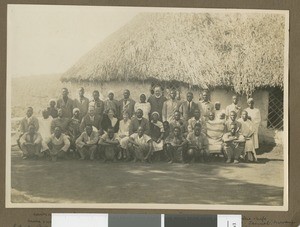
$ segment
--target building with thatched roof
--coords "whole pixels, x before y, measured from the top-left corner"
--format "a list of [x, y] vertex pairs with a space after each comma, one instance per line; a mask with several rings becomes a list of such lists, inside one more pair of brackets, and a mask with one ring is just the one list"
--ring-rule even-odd
[[185, 96], [185, 92], [189, 89], [194, 90], [197, 99], [202, 89], [209, 89], [211, 93], [211, 101], [221, 101], [222, 109], [231, 103], [231, 96], [236, 93], [241, 96], [241, 105], [246, 108], [246, 97], [251, 96], [255, 99], [257, 107], [261, 109], [262, 119], [262, 134], [270, 133], [269, 128], [283, 130], [283, 103], [285, 16], [277, 14], [243, 13], [244, 14], [232, 13], [228, 14], [210, 13], [140, 13], [132, 21], [108, 37], [84, 56], [62, 76], [61, 80], [75, 85], [83, 85], [98, 89], [104, 94], [109, 90], [114, 89], [116, 97], [121, 98], [122, 91], [125, 87], [131, 90], [133, 99], [137, 99], [140, 93], [150, 93], [151, 88], [156, 84], [160, 84], [165, 88], [166, 94], [170, 87], [175, 88]]

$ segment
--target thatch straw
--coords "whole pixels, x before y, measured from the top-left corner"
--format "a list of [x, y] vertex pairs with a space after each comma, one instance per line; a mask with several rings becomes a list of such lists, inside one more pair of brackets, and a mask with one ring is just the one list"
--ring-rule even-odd
[[203, 88], [221, 86], [232, 87], [236, 92], [249, 94], [257, 88], [278, 86], [283, 88], [284, 60], [284, 16], [276, 14], [214, 14], [192, 13], [142, 13], [137, 16], [129, 23], [110, 36], [84, 56], [62, 76], [62, 81], [79, 82], [83, 81], [96, 82], [105, 82], [113, 80], [127, 81], [136, 80], [154, 80], [165, 81], [174, 80]]

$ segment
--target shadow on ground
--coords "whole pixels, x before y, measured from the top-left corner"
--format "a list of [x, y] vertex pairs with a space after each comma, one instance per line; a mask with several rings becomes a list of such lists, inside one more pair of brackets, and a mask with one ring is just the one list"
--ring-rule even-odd
[[[266, 205], [282, 205], [283, 201], [283, 188], [265, 183], [253, 183], [252, 178], [261, 177], [250, 175], [254, 168], [260, 168], [264, 171], [265, 166], [253, 164], [228, 165], [218, 162], [209, 163], [183, 164], [178, 164], [156, 163], [151, 164], [133, 163], [102, 163], [98, 161], [79, 161], [75, 160], [59, 161], [54, 163], [44, 160], [22, 160], [18, 151], [12, 151], [12, 188], [17, 191], [30, 195], [20, 200], [16, 197], [12, 196], [12, 202], [59, 202], [64, 201], [90, 203], [166, 203], [189, 204]], [[242, 170], [249, 173], [249, 180], [231, 179], [230, 175]], [[275, 162], [275, 168], [282, 168], [283, 162]], [[263, 164], [273, 160], [260, 159]], [[30, 197], [37, 197], [41, 199], [28, 201]], [[227, 174], [220, 174], [225, 170]]]

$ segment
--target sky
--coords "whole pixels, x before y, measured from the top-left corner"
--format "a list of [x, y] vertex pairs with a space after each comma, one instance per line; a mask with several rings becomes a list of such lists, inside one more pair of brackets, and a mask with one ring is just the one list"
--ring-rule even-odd
[[[84, 6], [34, 5], [8, 5], [8, 15], [7, 60], [7, 74], [11, 77], [16, 77], [38, 75], [60, 74], [65, 72], [73, 65], [86, 53], [94, 47], [104, 39], [127, 23], [140, 12], [151, 12], [155, 11], [166, 12], [203, 12], [207, 13], [210, 9], [200, 9], [160, 8], [118, 7]], [[213, 9], [213, 12], [220, 12], [225, 13], [223, 9]], [[229, 11], [240, 12], [242, 11], [233, 9]]]
[[13, 77], [49, 74], [55, 74], [62, 73], [69, 69], [78, 59], [112, 33], [130, 21], [134, 16], [138, 14], [138, 10], [115, 7], [65, 6], [21, 5], [8, 5], [8, 44], [7, 55], [8, 59], [7, 74]]

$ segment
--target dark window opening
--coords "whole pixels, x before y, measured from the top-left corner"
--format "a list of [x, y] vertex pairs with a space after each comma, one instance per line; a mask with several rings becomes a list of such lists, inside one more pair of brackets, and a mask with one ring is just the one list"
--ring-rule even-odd
[[269, 95], [268, 117], [267, 127], [272, 129], [276, 129], [283, 130], [284, 109], [283, 103], [283, 92], [282, 90], [278, 88], [275, 88], [270, 90]]

